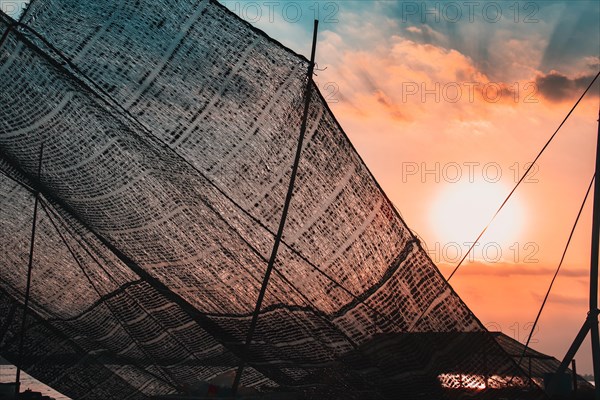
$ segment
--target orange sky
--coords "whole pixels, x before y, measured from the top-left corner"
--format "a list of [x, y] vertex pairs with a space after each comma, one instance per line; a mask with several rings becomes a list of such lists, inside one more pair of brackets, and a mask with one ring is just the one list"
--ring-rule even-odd
[[[522, 8], [517, 19], [508, 8], [510, 3], [492, 2], [504, 13], [497, 23], [474, 12], [473, 22], [466, 15], [454, 24], [442, 15], [438, 21], [420, 9], [408, 16], [401, 2], [346, 2], [327, 9], [328, 2], [319, 2], [322, 20], [317, 51], [318, 73], [316, 80], [331, 108], [362, 157], [411, 228], [423, 239], [442, 272], [448, 276], [458, 259], [456, 253], [468, 250], [464, 242], [474, 239], [497, 208], [580, 95], [598, 69], [600, 33], [597, 2], [516, 3]], [[483, 323], [524, 342], [554, 272], [593, 173], [599, 99], [597, 85], [577, 109], [540, 160], [533, 176], [525, 181], [476, 248], [473, 261], [465, 264], [450, 282]], [[591, 195], [536, 333], [533, 347], [561, 359], [586, 317], [591, 223]], [[265, 7], [261, 18], [254, 18], [237, 2], [224, 1], [231, 10], [238, 6], [238, 15], [254, 21], [256, 26], [300, 53], [308, 55], [314, 8], [302, 7], [303, 18], [297, 22], [275, 7], [270, 17]], [[591, 346], [587, 340], [576, 357], [580, 373], [591, 373]], [[524, 12], [534, 15], [536, 22], [525, 23]]]
[[[517, 168], [523, 172], [572, 105], [572, 100], [553, 104], [540, 97], [538, 104], [492, 104], [477, 100], [463, 109], [461, 105], [444, 102], [409, 103], [398, 106], [399, 112], [411, 116], [404, 119], [386, 113], [388, 107], [373, 94], [358, 100], [363, 115], [352, 111], [352, 105], [341, 102], [331, 106], [360, 153], [412, 229], [417, 232], [431, 250], [432, 257], [447, 276], [468, 246], [463, 243], [475, 239], [514, 184]], [[525, 335], [524, 325], [533, 320], [558, 262], [593, 172], [598, 98], [583, 103], [540, 161], [536, 174], [522, 185], [507, 207], [518, 206], [517, 221], [502, 212], [474, 251], [475, 262], [464, 266], [450, 282], [483, 323], [520, 339]], [[586, 316], [591, 215], [590, 201], [569, 252], [559, 279], [540, 322], [537, 349], [561, 358]], [[483, 200], [489, 208], [486, 213], [472, 211], [473, 204], [453, 207], [439, 206], [448, 200], [445, 196], [459, 195], [465, 190], [475, 204]], [[578, 357], [581, 371], [592, 371], [587, 342]], [[479, 227], [475, 234], [465, 236], [459, 220]], [[516, 323], [521, 326], [519, 336], [514, 331]], [[427, 60], [427, 54], [420, 53], [420, 61]], [[496, 183], [498, 169], [503, 175]], [[457, 231], [455, 236], [447, 234], [453, 229]], [[436, 212], [441, 207], [449, 214]], [[410, 50], [421, 52], [413, 44]], [[497, 227], [505, 228], [496, 235]], [[436, 54], [431, 54], [433, 64]]]

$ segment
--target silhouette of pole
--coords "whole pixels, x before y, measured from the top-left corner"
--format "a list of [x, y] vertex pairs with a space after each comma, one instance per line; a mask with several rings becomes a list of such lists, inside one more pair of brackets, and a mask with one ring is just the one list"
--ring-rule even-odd
[[[559, 367], [556, 372], [558, 376], [564, 373], [587, 335], [589, 331], [591, 335], [593, 366], [595, 389], [595, 399], [600, 400], [600, 343], [598, 321], [598, 284], [599, 262], [600, 240], [600, 184], [597, 183], [600, 178], [600, 109], [599, 111], [598, 128], [596, 152], [595, 177], [594, 182], [594, 195], [592, 225], [591, 259], [590, 266], [590, 280], [589, 311], [586, 319]], [[556, 385], [550, 385], [548, 392], [551, 396]]]
[[318, 25], [318, 20], [315, 19], [310, 63], [308, 67], [306, 87], [304, 94], [304, 109], [298, 142], [287, 193], [280, 221], [273, 248], [257, 300], [248, 332], [245, 341], [241, 360], [232, 385], [232, 397], [236, 396], [245, 365], [246, 359], [249, 354], [252, 339], [257, 326], [258, 318], [272, 271], [275, 263], [279, 246], [281, 242], [287, 216], [292, 197], [305, 134], [308, 114], [312, 92], [312, 78], [314, 70], [314, 64], [316, 48]]
[[574, 358], [572, 361], [572, 374], [573, 394], [573, 399], [576, 399], [577, 397], [578, 382], [577, 375], [576, 361]]
[[600, 400], [600, 344], [598, 324], [598, 279], [599, 261], [600, 239], [600, 185], [597, 180], [600, 179], [600, 111], [599, 109], [598, 132], [597, 137], [596, 158], [594, 192], [592, 235], [591, 252], [590, 285], [589, 311], [588, 318], [591, 334], [593, 364], [595, 388], [595, 396], [596, 400]]
[[[18, 353], [18, 357], [16, 365], [15, 392], [15, 398], [19, 398], [20, 384], [20, 378], [22, 365], [24, 341], [26, 332], [26, 317], [29, 303], [30, 295], [32, 269], [35, 239], [37, 216], [40, 192], [36, 189], [35, 194], [33, 217], [31, 236], [27, 276], [25, 295], [22, 317], [20, 333]], [[37, 179], [40, 180], [44, 145], [42, 142], [40, 150], [37, 174]]]

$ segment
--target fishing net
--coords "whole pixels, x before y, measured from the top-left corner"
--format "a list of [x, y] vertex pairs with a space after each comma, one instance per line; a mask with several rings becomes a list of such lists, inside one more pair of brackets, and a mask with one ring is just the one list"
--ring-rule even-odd
[[[3, 15], [0, 26], [4, 39], [0, 52], [0, 238], [0, 356], [17, 363], [35, 196], [39, 193], [30, 303], [22, 362], [24, 371], [74, 399], [143, 399], [186, 390], [208, 380], [230, 378], [241, 361], [245, 338], [270, 254], [286, 194], [302, 116], [308, 62], [212, 1], [116, 1], [34, 0], [19, 26]], [[494, 398], [496, 390], [521, 392], [530, 382], [445, 281], [359, 157], [316, 87], [310, 100], [306, 137], [283, 240], [265, 298], [240, 384], [264, 392], [286, 389], [314, 399], [451, 398], [476, 391], [481, 398]]]

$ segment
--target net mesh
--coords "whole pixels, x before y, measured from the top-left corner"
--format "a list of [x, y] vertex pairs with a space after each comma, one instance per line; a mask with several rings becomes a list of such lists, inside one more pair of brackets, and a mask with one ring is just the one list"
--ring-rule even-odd
[[[26, 372], [71, 397], [91, 399], [141, 399], [183, 391], [204, 381], [230, 376], [237, 367], [282, 210], [300, 126], [308, 62], [211, 1], [116, 1], [34, 0], [20, 26], [9, 30], [9, 19], [1, 17], [0, 32], [8, 32], [0, 51], [0, 239], [3, 255], [0, 266], [0, 354], [11, 362], [16, 360], [35, 192], [39, 190], [41, 202], [35, 245], [32, 290], [23, 366]], [[265, 392], [281, 386], [301, 392], [307, 398], [358, 399], [451, 397], [472, 389], [493, 399], [492, 388], [518, 391], [530, 384], [438, 272], [367, 169], [315, 87], [310, 103], [306, 138], [285, 231], [241, 384]], [[42, 142], [44, 146], [40, 177], [36, 175]]]

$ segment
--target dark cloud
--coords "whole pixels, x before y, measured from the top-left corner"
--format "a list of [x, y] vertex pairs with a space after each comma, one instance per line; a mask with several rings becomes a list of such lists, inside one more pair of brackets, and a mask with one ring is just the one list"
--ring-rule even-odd
[[[555, 102], [574, 99], [580, 96], [594, 78], [595, 74], [573, 78], [567, 76], [555, 71], [553, 71], [546, 75], [540, 75], [537, 77], [535, 82], [539, 93], [549, 100]], [[600, 95], [600, 86], [598, 80], [591, 89], [589, 95], [597, 97]]]

